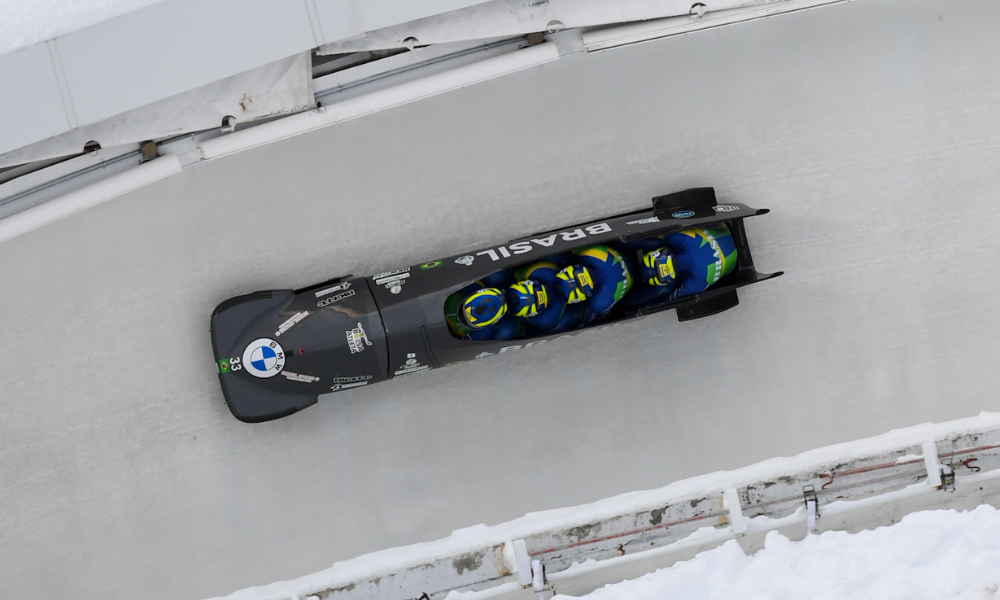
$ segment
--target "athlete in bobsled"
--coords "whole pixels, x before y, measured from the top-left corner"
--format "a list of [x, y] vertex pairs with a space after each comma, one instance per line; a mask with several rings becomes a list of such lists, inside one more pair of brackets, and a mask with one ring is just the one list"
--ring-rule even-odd
[[562, 268], [551, 260], [545, 260], [518, 270], [516, 277], [519, 281], [507, 288], [507, 298], [509, 310], [524, 323], [527, 337], [576, 329], [581, 326], [586, 308], [582, 303], [593, 295], [594, 287], [589, 271], [581, 265], [569, 265]]
[[477, 340], [508, 340], [516, 338], [522, 329], [518, 320], [508, 313], [505, 295], [502, 288], [513, 281], [513, 275], [508, 269], [490, 275], [450, 295], [446, 300], [444, 309], [446, 321], [452, 334], [460, 339]]
[[628, 263], [618, 251], [608, 246], [599, 245], [573, 251], [579, 264], [588, 270], [593, 281], [594, 292], [587, 303], [583, 318], [585, 326], [593, 324], [605, 318], [616, 304], [632, 289], [632, 277]]
[[652, 304], [671, 301], [706, 290], [734, 269], [737, 263], [736, 246], [729, 229], [724, 223], [716, 226], [694, 228], [625, 244], [636, 253], [640, 283], [621, 305], [628, 313]]

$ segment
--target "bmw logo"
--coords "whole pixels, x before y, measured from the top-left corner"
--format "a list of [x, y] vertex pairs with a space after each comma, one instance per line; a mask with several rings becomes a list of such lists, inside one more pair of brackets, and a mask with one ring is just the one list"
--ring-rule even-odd
[[672, 213], [672, 217], [677, 219], [688, 218], [694, 216], [696, 212], [688, 210], [679, 211]]
[[262, 378], [267, 378], [275, 376], [284, 368], [285, 356], [283, 349], [276, 341], [266, 338], [260, 338], [250, 343], [246, 348], [243, 354], [243, 364], [246, 371], [255, 377]]

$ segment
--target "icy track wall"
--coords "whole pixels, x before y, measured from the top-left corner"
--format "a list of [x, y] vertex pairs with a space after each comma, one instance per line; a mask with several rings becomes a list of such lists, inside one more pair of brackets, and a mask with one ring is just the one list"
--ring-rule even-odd
[[587, 505], [532, 514], [502, 525], [459, 530], [447, 539], [374, 553], [334, 565], [331, 569], [295, 580], [236, 592], [225, 600], [364, 600], [372, 598], [475, 600], [530, 600], [555, 594], [583, 595], [607, 584], [635, 578], [736, 538], [748, 554], [760, 548], [768, 531], [778, 530], [792, 539], [827, 530], [857, 531], [895, 523], [906, 513], [933, 508], [971, 508], [983, 503], [1000, 504], [1000, 412], [977, 417], [938, 425], [928, 424], [836, 446], [818, 449], [790, 458], [775, 459], [729, 472], [720, 472], [675, 483], [658, 490], [631, 493]]
[[[993, 0], [862, 0], [599, 52], [583, 53], [188, 166], [174, 174], [0, 243], [0, 396], [4, 410], [0, 425], [0, 589], [13, 598], [56, 589], [77, 600], [204, 598], [313, 572], [379, 549], [438, 539], [473, 523], [504, 523], [528, 512], [570, 506], [908, 426], [999, 410], [994, 390], [1000, 322], [992, 317], [1000, 284], [995, 245], [1000, 236], [1000, 78], [995, 78], [1000, 5]], [[728, 313], [682, 325], [669, 313], [566, 341], [339, 394], [287, 419], [251, 428], [233, 419], [222, 401], [208, 335], [208, 316], [221, 300], [258, 289], [303, 287], [345, 273], [373, 273], [644, 205], [652, 195], [711, 184], [721, 197], [773, 210], [747, 227], [758, 267], [786, 271], [773, 285], [754, 286]]]

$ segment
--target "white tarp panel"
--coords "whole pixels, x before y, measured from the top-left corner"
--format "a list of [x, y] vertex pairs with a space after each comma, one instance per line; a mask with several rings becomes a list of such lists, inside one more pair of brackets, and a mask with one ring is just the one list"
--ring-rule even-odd
[[[0, 153], [8, 152], [79, 126], [88, 126], [120, 114], [349, 36], [477, 3], [483, 0], [425, 0], [417, 3], [404, 0], [164, 0], [77, 30], [43, 18], [44, 11], [32, 10], [41, 31], [69, 31], [53, 39], [11, 34], [11, 27], [28, 27], [22, 18], [0, 23], [0, 53], [0, 78]], [[30, 40], [37, 40], [36, 45], [13, 51]]]
[[301, 111], [315, 106], [312, 88], [310, 53], [305, 52], [115, 116], [90, 126], [72, 130], [0, 156], [0, 168], [8, 166], [81, 152], [88, 141], [98, 141], [103, 148], [154, 139], [221, 126], [223, 117], [234, 116], [237, 122], [246, 122], [270, 116]]

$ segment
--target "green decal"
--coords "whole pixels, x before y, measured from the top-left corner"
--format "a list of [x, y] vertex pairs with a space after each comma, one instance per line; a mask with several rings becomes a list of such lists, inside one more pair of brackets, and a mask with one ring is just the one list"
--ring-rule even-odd
[[219, 359], [218, 364], [221, 375], [230, 372], [230, 367], [228, 359]]
[[737, 264], [737, 251], [735, 248], [730, 254], [725, 257], [725, 266], [723, 276], [727, 275], [734, 270]]
[[722, 276], [717, 274], [717, 263], [713, 263], [708, 265], [707, 269], [706, 278], [706, 282], [710, 285], [716, 282]]
[[616, 287], [615, 295], [614, 297], [616, 302], [620, 300], [630, 288], [630, 281], [619, 281]]
[[426, 270], [434, 268], [442, 264], [442, 260], [437, 260], [425, 263], [420, 266], [421, 270]]

